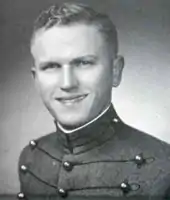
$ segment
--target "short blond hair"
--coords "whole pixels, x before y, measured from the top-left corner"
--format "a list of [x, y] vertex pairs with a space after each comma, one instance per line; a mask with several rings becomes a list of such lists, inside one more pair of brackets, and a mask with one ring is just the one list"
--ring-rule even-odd
[[34, 24], [32, 37], [33, 39], [35, 34], [39, 29], [43, 28], [46, 30], [54, 26], [59, 26], [70, 25], [76, 23], [81, 23], [89, 25], [93, 25], [97, 27], [97, 28], [103, 35], [108, 44], [112, 46], [115, 54], [119, 53], [118, 52], [118, 46], [117, 31], [115, 26], [107, 15], [102, 13], [96, 12], [95, 10], [88, 6], [83, 4], [77, 3], [64, 3], [59, 5], [57, 4], [51, 6], [46, 10], [42, 11], [36, 20]]

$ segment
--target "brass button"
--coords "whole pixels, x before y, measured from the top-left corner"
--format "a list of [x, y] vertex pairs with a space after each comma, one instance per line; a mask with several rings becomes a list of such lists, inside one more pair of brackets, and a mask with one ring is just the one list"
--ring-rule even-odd
[[24, 173], [28, 172], [27, 171], [27, 167], [25, 165], [21, 165], [20, 170]]
[[20, 192], [20, 194], [19, 192], [17, 196], [19, 200], [22, 199], [26, 198], [25, 197], [24, 193]]
[[113, 122], [118, 123], [120, 121], [116, 118], [113, 118]]
[[127, 193], [131, 190], [131, 186], [129, 185], [127, 181], [123, 181], [125, 182], [122, 182], [120, 186], [122, 191], [124, 192], [122, 193]]
[[73, 164], [71, 162], [65, 161], [63, 164], [64, 169], [67, 171], [71, 171], [73, 168]]
[[33, 150], [37, 145], [37, 142], [35, 140], [31, 140], [29, 144]]
[[62, 188], [59, 188], [58, 190], [59, 196], [64, 198], [67, 197], [68, 193], [67, 195], [67, 191]]
[[138, 167], [141, 167], [142, 164], [145, 164], [146, 160], [143, 158], [142, 154], [139, 154], [135, 156], [134, 160]]

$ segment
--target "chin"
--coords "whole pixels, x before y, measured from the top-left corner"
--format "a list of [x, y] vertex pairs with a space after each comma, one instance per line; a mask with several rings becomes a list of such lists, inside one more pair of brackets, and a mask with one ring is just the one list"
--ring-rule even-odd
[[49, 110], [50, 112], [57, 121], [64, 126], [70, 126], [77, 127], [82, 125], [90, 121], [92, 116], [91, 117], [90, 107], [85, 104], [80, 104], [80, 106], [76, 108], [59, 106], [57, 105], [49, 106], [50, 109]]
[[68, 116], [68, 115], [64, 117], [58, 117], [57, 120], [60, 124], [66, 127], [78, 127], [88, 122], [88, 119], [84, 118], [85, 117], [76, 116], [72, 117], [74, 116]]

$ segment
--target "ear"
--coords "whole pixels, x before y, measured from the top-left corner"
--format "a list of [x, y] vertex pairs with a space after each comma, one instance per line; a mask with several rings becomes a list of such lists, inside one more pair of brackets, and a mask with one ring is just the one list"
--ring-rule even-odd
[[119, 86], [119, 85], [121, 81], [123, 68], [124, 68], [124, 58], [121, 56], [117, 56], [113, 61], [113, 84], [112, 82], [113, 87], [115, 87]]
[[34, 80], [36, 90], [39, 91], [38, 81], [37, 80], [36, 67], [34, 65], [31, 69], [31, 74]]
[[31, 68], [31, 73], [34, 80], [35, 80], [36, 72], [36, 70], [34, 66]]

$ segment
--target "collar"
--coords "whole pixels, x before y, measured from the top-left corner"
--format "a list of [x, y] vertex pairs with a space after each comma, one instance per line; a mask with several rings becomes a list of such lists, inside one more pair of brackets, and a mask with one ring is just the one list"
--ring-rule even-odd
[[114, 122], [117, 122], [119, 119], [114, 109], [112, 103], [111, 106], [102, 114], [96, 119], [92, 122], [85, 126], [80, 129], [76, 130], [75, 131], [68, 134], [68, 133], [63, 132], [63, 130], [59, 127], [57, 122], [55, 122], [56, 124], [57, 129], [57, 133], [60, 143], [63, 147], [66, 152], [76, 154], [82, 153], [95, 148], [96, 146], [100, 146], [101, 145], [107, 141], [113, 136], [115, 132], [114, 127]]

